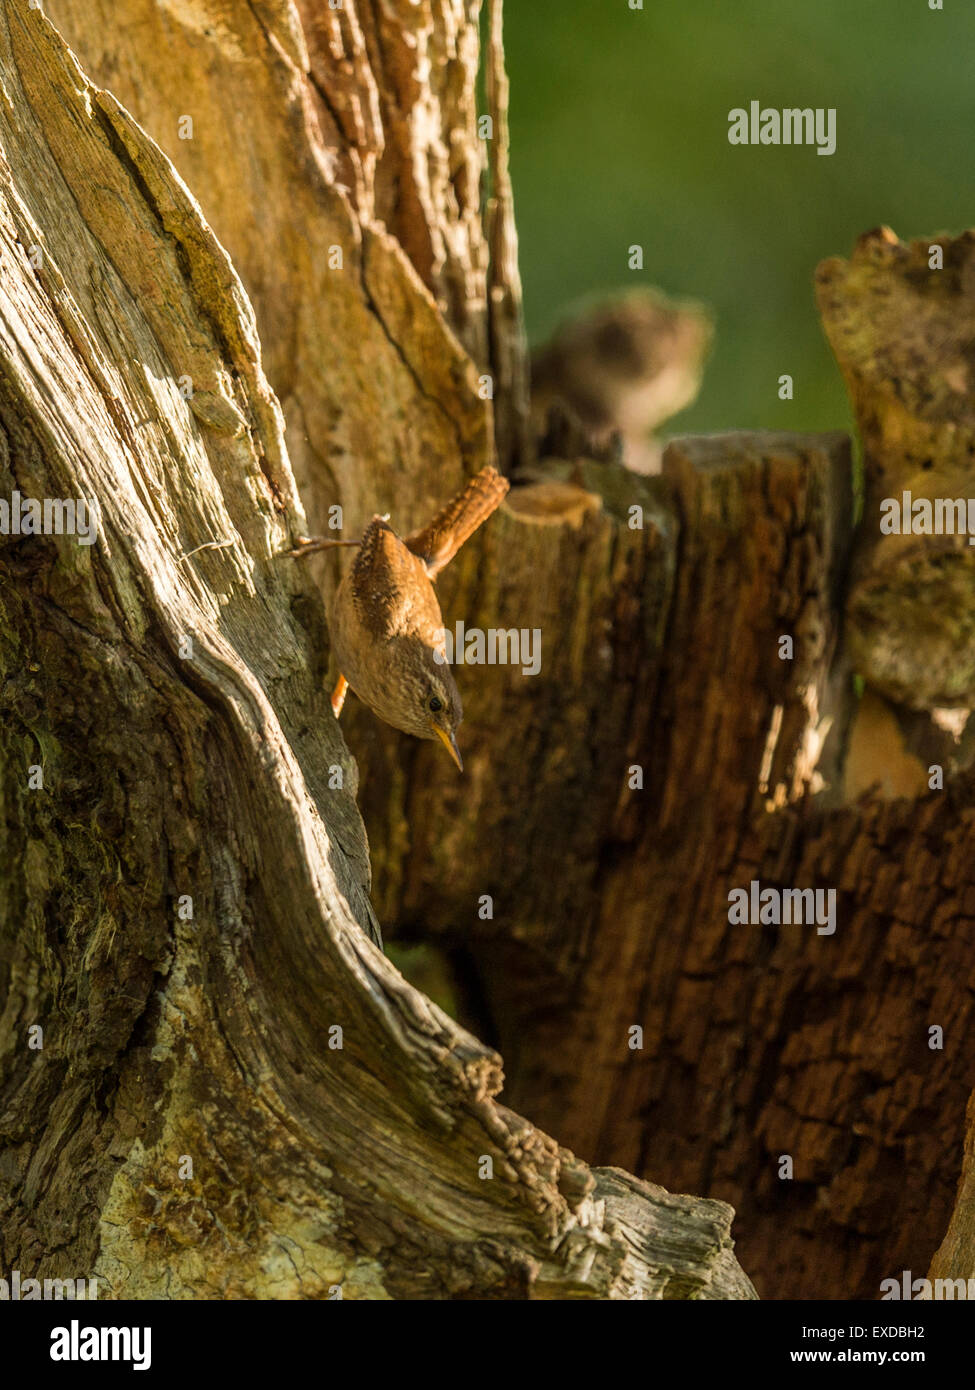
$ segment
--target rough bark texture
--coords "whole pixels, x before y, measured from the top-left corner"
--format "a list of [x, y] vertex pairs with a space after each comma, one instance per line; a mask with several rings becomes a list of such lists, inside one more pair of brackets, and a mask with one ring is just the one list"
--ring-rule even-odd
[[[396, 238], [465, 347], [478, 364], [488, 364], [486, 279], [488, 256], [481, 210], [481, 178], [485, 165], [485, 144], [477, 135], [478, 18], [481, 0], [425, 0], [421, 4], [399, 3], [386, 9], [357, 0], [334, 10], [316, 0], [300, 0], [296, 7], [307, 46], [307, 66], [321, 133], [338, 180], [347, 186], [359, 221], [382, 224]], [[278, 24], [291, 17], [283, 5], [270, 10]]]
[[[464, 478], [493, 457], [489, 407], [477, 394], [477, 370], [455, 333], [486, 357], [486, 250], [472, 210], [482, 156], [473, 121], [471, 64], [476, 62], [476, 34], [460, 0], [433, 5], [400, 5], [385, 22], [371, 6], [307, 6], [316, 19], [309, 36], [290, 0], [197, 0], [171, 8], [151, 0], [64, 0], [48, 10], [96, 81], [109, 88], [173, 161], [241, 275], [257, 314], [267, 373], [286, 418], [289, 452], [313, 532], [327, 529], [330, 506], [343, 507], [344, 535], [357, 535], [373, 513], [392, 510], [408, 529], [421, 523]], [[392, 196], [375, 191], [384, 181], [401, 189], [400, 241], [379, 220]], [[429, 101], [393, 120], [419, 73], [429, 73]], [[350, 171], [352, 162], [363, 166], [358, 181]], [[422, 252], [423, 234], [437, 249]]]
[[[264, 376], [252, 311], [231, 264], [167, 160], [113, 97], [90, 84], [46, 18], [24, 0], [11, 0], [0, 17], [0, 259], [0, 495], [93, 498], [101, 508], [99, 543], [84, 549], [70, 536], [5, 536], [0, 551], [0, 739], [2, 746], [0, 948], [0, 1267], [27, 1275], [97, 1277], [101, 1296], [447, 1297], [750, 1298], [754, 1292], [732, 1256], [725, 1204], [676, 1196], [612, 1169], [593, 1170], [497, 1101], [501, 1060], [409, 986], [370, 941], [369, 857], [355, 799], [355, 769], [320, 685], [325, 632], [320, 598], [299, 569], [276, 558], [304, 526], [275, 399]], [[464, 385], [470, 369], [400, 251], [372, 233], [360, 235], [346, 203], [314, 174], [304, 196], [346, 226], [346, 270], [327, 305], [363, 335], [333, 354], [336, 376], [372, 398], [390, 436], [406, 401], [401, 447], [454, 441], [485, 448], [487, 417]], [[385, 297], [431, 356], [421, 376], [390, 338], [375, 306]]]
[[825, 326], [854, 400], [864, 447], [864, 519], [849, 596], [848, 636], [852, 657], [870, 684], [894, 700], [918, 710], [975, 703], [975, 552], [965, 535], [883, 534], [880, 525], [882, 499], [966, 499], [975, 473], [975, 423], [972, 345], [975, 329], [975, 235], [930, 238], [905, 245], [887, 228], [862, 236], [849, 262], [831, 260], [821, 265], [816, 282]]
[[[947, 1227], [962, 1156], [965, 1100], [975, 1083], [969, 1028], [973, 963], [972, 783], [962, 760], [945, 791], [929, 793], [905, 751], [897, 781], [853, 801], [850, 793], [886, 780], [871, 737], [911, 681], [941, 699], [950, 663], [923, 642], [896, 644], [897, 603], [883, 607], [882, 641], [860, 643], [857, 594], [881, 548], [862, 526], [854, 547], [848, 444], [837, 437], [729, 436], [674, 444], [657, 479], [584, 459], [546, 460], [441, 580], [447, 622], [542, 630], [542, 672], [528, 677], [512, 666], [462, 668], [464, 781], [438, 750], [401, 738], [350, 701], [342, 730], [357, 758], [380, 918], [402, 937], [440, 941], [468, 1016], [505, 1052], [508, 1100], [587, 1157], [738, 1203], [741, 1257], [765, 1296], [876, 1297], [882, 1277], [926, 1266]], [[178, 10], [127, 0], [125, 26], [108, 0], [49, 0], [52, 12], [94, 74], [130, 107], [185, 175], [254, 299], [270, 380], [283, 401], [295, 471], [314, 530], [341, 501], [348, 536], [376, 509], [408, 531], [492, 453], [491, 417], [475, 391], [486, 321], [476, 322], [483, 247], [441, 179], [401, 153], [437, 145], [437, 122], [449, 108], [465, 130], [463, 168], [474, 147], [466, 96], [419, 125], [386, 103], [362, 117], [365, 68], [379, 72], [373, 8], [355, 5], [341, 22], [319, 13], [324, 38], [303, 37], [291, 6], [194, 0]], [[893, 264], [825, 268], [823, 311], [860, 414], [868, 472], [912, 433], [960, 440], [967, 427], [963, 397], [942, 392], [936, 427], [925, 416], [925, 394], [898, 386], [903, 315], [876, 312], [892, 274], [898, 303], [923, 270], [913, 252], [880, 250]], [[838, 888], [838, 931], [822, 938], [810, 927], [729, 927], [727, 892], [756, 878], [765, 886]], [[427, 243], [383, 203], [383, 160], [429, 191]], [[382, 9], [382, 23], [411, 29], [432, 11], [423, 5]], [[857, 708], [849, 649], [878, 688]], [[917, 292], [956, 309], [952, 279]], [[921, 333], [915, 346], [938, 371], [939, 335]], [[178, 141], [178, 114], [197, 110], [193, 141]], [[472, 289], [468, 323], [444, 286]], [[331, 244], [344, 247], [344, 273], [327, 271]], [[445, 247], [440, 278], [431, 272], [430, 244]], [[928, 1049], [931, 1026], [945, 1028], [944, 1050]], [[781, 1155], [794, 1159], [794, 1180], [778, 1179]], [[856, 323], [849, 353], [833, 328]], [[920, 750], [937, 734], [930, 723], [915, 732]], [[781, 637], [794, 638], [794, 659], [780, 659]], [[341, 41], [348, 65], [324, 58]], [[631, 1026], [643, 1027], [642, 1049], [631, 1049]], [[851, 629], [843, 627], [852, 568]]]
[[[481, 993], [472, 1003], [505, 1053], [510, 1103], [561, 1133], [579, 1151], [735, 1204], [741, 1255], [765, 1296], [877, 1297], [881, 1279], [904, 1268], [924, 1271], [950, 1217], [975, 1062], [969, 1042], [975, 938], [971, 907], [971, 784], [964, 777], [917, 800], [844, 803], [848, 732], [861, 724], [842, 642], [844, 583], [851, 553], [850, 451], [841, 438], [726, 437], [672, 445], [660, 480], [644, 481], [610, 465], [551, 465], [552, 481], [519, 490], [485, 540], [475, 588], [456, 595], [448, 610], [473, 626], [538, 627], [544, 636], [542, 674], [526, 678], [510, 666], [460, 671], [467, 711], [464, 784], [410, 751], [353, 707], [349, 737], [358, 755], [383, 917], [415, 936], [433, 928]], [[838, 932], [820, 938], [813, 928], [729, 927], [727, 892], [756, 878], [765, 886], [838, 889]], [[795, 661], [779, 660], [780, 637], [795, 639]], [[644, 532], [628, 528], [632, 505], [644, 507]], [[929, 1050], [929, 1028], [944, 1028], [944, 1051]], [[628, 1050], [630, 1026], [643, 1027], [643, 1051]], [[885, 766], [874, 757], [859, 774], [869, 784]], [[779, 1180], [781, 1156], [793, 1158], [794, 1181]], [[631, 766], [643, 767], [644, 790], [629, 790]], [[481, 895], [492, 895], [493, 919], [480, 919]], [[394, 781], [402, 758], [413, 762], [413, 775]]]
[[933, 1279], [966, 1279], [966, 1294], [971, 1287], [968, 1281], [975, 1280], [975, 1092], [968, 1106], [968, 1126], [966, 1135], [963, 1170], [950, 1226], [932, 1262], [929, 1277]]
[[508, 164], [509, 133], [508, 118], [509, 88], [504, 62], [502, 0], [488, 0], [488, 42], [485, 69], [486, 94], [493, 128], [489, 145], [491, 191], [487, 206], [486, 221], [490, 252], [488, 314], [496, 447], [502, 469], [507, 473], [530, 461], [533, 452], [529, 429], [528, 379], [513, 196]]

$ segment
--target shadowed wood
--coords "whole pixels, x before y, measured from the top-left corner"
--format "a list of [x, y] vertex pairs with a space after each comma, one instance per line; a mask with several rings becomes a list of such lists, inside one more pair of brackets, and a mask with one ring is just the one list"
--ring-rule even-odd
[[[596, 1172], [498, 1101], [501, 1059], [410, 986], [373, 945], [367, 846], [355, 802], [356, 769], [326, 703], [320, 675], [327, 641], [320, 597], [300, 568], [276, 559], [304, 526], [277, 402], [265, 377], [250, 303], [222, 247], [166, 158], [114, 98], [89, 83], [43, 13], [23, 0], [7, 0], [0, 14], [0, 257], [0, 493], [90, 499], [100, 505], [99, 541], [87, 549], [69, 535], [0, 537], [0, 861], [0, 1263], [29, 1277], [95, 1276], [102, 1298], [753, 1298], [732, 1253], [727, 1205], [672, 1195], [616, 1172]], [[328, 356], [336, 373], [408, 387], [409, 415], [456, 440], [457, 388], [413, 378], [384, 332], [333, 336]], [[266, 109], [247, 111], [261, 140], [294, 96], [292, 6], [261, 5], [281, 26], [280, 43], [257, 43], [234, 79], [267, 83]], [[389, 257], [384, 284], [419, 319], [424, 296], [406, 263]], [[225, 5], [212, 42], [225, 45], [234, 21], [251, 45], [257, 7]], [[169, 51], [150, 23], [141, 36], [172, 80]], [[386, 400], [375, 428], [393, 432], [403, 396]], [[187, 79], [216, 81], [222, 52]], [[337, 294], [348, 309], [358, 291], [348, 283]], [[283, 158], [302, 130], [288, 122]], [[189, 371], [192, 401], [177, 387]], [[39, 1023], [44, 1048], [28, 1046]]]
[[[507, 508], [462, 550], [440, 581], [444, 607], [473, 624], [540, 625], [544, 660], [536, 677], [501, 666], [472, 673], [464, 784], [436, 751], [402, 738], [353, 704], [347, 712], [383, 919], [416, 937], [434, 935], [479, 983], [481, 1018], [503, 1040], [511, 1095], [576, 1139], [584, 1156], [629, 1163], [651, 1178], [742, 1202], [748, 1266], [769, 1296], [877, 1295], [879, 1277], [907, 1266], [919, 1272], [943, 1235], [956, 1193], [970, 1071], [974, 794], [964, 776], [919, 799], [842, 801], [844, 733], [856, 716], [839, 631], [850, 552], [849, 460], [835, 439], [728, 437], [674, 446], [667, 477], [649, 482], [571, 455], [546, 461], [546, 475], [577, 500]], [[347, 4], [334, 16], [307, 0], [303, 35], [283, 3], [258, 7], [277, 68], [254, 59], [258, 8], [227, 0], [215, 35], [174, 22], [172, 6], [116, 0], [45, 0], [93, 67], [176, 160], [235, 260], [256, 304], [268, 372], [284, 404], [291, 455], [316, 530], [340, 501], [350, 535], [387, 508], [407, 532], [491, 457], [489, 407], [476, 404], [476, 376], [444, 318], [480, 363], [484, 316], [474, 288], [480, 232], [470, 236], [475, 99], [462, 80], [438, 107], [400, 105], [409, 125], [382, 146], [373, 112], [395, 125], [398, 100], [439, 38], [429, 4], [399, 7], [403, 27], [391, 34], [391, 8]], [[861, 379], [868, 479], [877, 424], [900, 472], [970, 447], [966, 418], [917, 419], [914, 406], [967, 401], [957, 361], [945, 381], [920, 286], [934, 285], [919, 255], [873, 242], [855, 268], [824, 273], [826, 328], [852, 327], [843, 365]], [[844, 923], [827, 952], [813, 939], [729, 930], [725, 892], [733, 881], [811, 882], [839, 885]], [[935, 696], [969, 661], [926, 663], [891, 620], [870, 634], [879, 675], [926, 682]], [[964, 334], [968, 252], [963, 244], [945, 257], [946, 341]], [[337, 27], [353, 66], [328, 63], [334, 29], [307, 41], [324, 139], [304, 116], [310, 97], [300, 48], [318, 14]], [[320, 172], [333, 144], [337, 125], [359, 222]], [[453, 220], [448, 178], [435, 146], [459, 131], [462, 202]], [[174, 82], [189, 108], [218, 113], [181, 143], [173, 119]], [[922, 635], [965, 630], [971, 606], [923, 613]], [[388, 1266], [393, 1216], [356, 1212]], [[308, 606], [307, 658], [324, 676], [325, 635]], [[378, 208], [387, 231], [368, 223], [368, 175], [386, 163]], [[399, 170], [419, 192], [400, 201], [402, 240], [388, 230]], [[837, 300], [844, 285], [870, 288], [858, 325]], [[871, 255], [909, 272], [871, 288]], [[963, 1260], [966, 1219], [955, 1223], [943, 1260]], [[923, 1029], [944, 1018], [949, 1046], [932, 1054]], [[797, 1182], [779, 1182], [776, 1158], [786, 1149], [797, 1157]], [[800, 662], [781, 662], [776, 642], [799, 634]], [[885, 593], [867, 585], [863, 617], [884, 612]], [[620, 1041], [630, 1023], [645, 1028], [642, 1052]], [[460, 42], [468, 74], [477, 30], [469, 23]], [[477, 917], [479, 895], [495, 892], [494, 921]], [[423, 1258], [432, 1285], [442, 1290], [444, 1261]], [[344, 273], [328, 269], [330, 246], [345, 250]], [[646, 773], [640, 794], [626, 784], [631, 764]], [[546, 1179], [535, 1196], [564, 1214]], [[540, 1287], [524, 1273], [492, 1288]], [[880, 544], [864, 572], [884, 578]], [[471, 1257], [468, 1289], [488, 1282]], [[630, 505], [644, 508], [644, 530], [630, 527]], [[886, 344], [870, 341], [881, 323], [896, 328]], [[44, 1230], [60, 1241], [53, 1201]], [[817, 772], [840, 804], [816, 795]], [[386, 54], [391, 81], [375, 81]], [[429, 65], [438, 85], [449, 66]]]

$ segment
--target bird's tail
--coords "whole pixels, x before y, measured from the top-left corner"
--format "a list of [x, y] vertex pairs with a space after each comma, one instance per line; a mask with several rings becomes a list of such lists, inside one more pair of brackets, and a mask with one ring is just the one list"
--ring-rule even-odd
[[426, 527], [405, 539], [406, 547], [425, 561], [430, 578], [434, 578], [449, 562], [465, 542], [499, 505], [509, 490], [509, 482], [492, 467], [485, 467], [467, 483], [466, 487], [449, 502]]

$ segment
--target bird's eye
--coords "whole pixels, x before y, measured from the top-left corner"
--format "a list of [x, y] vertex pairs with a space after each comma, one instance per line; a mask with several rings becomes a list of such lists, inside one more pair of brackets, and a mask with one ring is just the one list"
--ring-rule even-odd
[[443, 709], [443, 703], [439, 697], [435, 696], [430, 699], [428, 707], [430, 711], [436, 713]]

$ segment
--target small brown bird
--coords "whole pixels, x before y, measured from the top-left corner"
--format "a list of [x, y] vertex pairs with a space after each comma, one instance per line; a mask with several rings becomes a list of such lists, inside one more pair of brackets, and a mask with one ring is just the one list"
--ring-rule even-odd
[[441, 740], [461, 771], [463, 767], [455, 733], [462, 719], [461, 699], [446, 657], [443, 620], [432, 582], [476, 529], [493, 513], [509, 490], [509, 483], [492, 467], [483, 468], [423, 529], [402, 540], [382, 518], [375, 515], [358, 543], [314, 538], [288, 553], [297, 557], [336, 545], [359, 545], [353, 566], [340, 584], [332, 606], [330, 631], [341, 674], [332, 695], [332, 707], [338, 718], [349, 686], [383, 721], [417, 738]]

